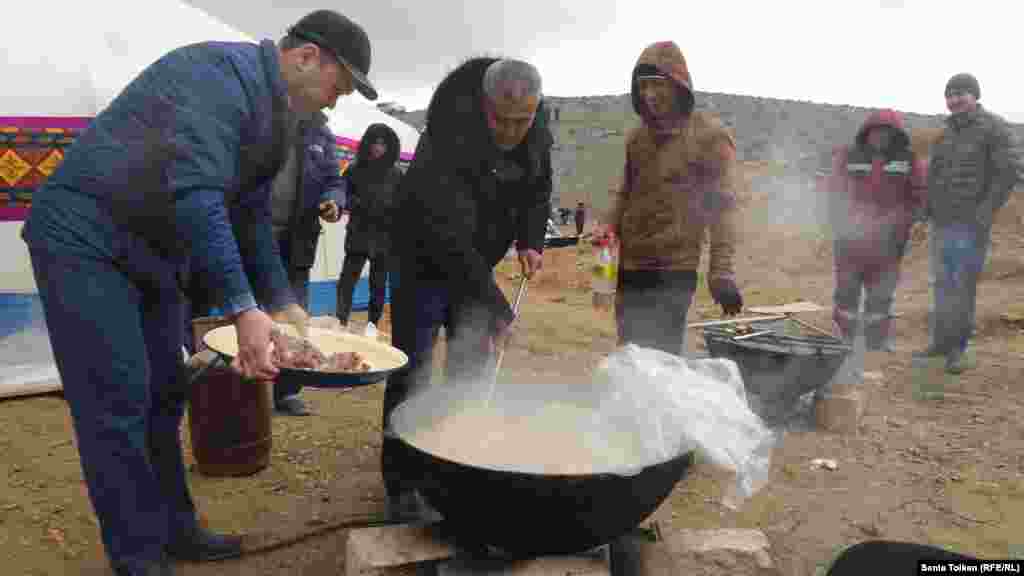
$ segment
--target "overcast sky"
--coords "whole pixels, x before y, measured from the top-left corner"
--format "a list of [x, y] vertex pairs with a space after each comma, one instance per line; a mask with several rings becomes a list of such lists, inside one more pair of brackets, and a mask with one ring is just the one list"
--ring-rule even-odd
[[1024, 82], [1021, 75], [1019, 40], [1024, 5], [1012, 0], [805, 0], [681, 2], [671, 1], [518, 0], [514, 2], [443, 0], [421, 2], [361, 1], [335, 5], [304, 0], [289, 1], [249, 0], [244, 4], [222, 0], [188, 0], [218, 18], [257, 38], [277, 38], [305, 12], [333, 6], [364, 26], [372, 42], [373, 58], [370, 76], [381, 93], [381, 101], [396, 101], [410, 109], [424, 108], [435, 85], [459, 61], [470, 55], [497, 54], [528, 59], [541, 69], [546, 94], [563, 96], [627, 93], [631, 68], [644, 45], [671, 38], [683, 48], [697, 90], [901, 109], [921, 113], [945, 113], [943, 91], [946, 80], [955, 72], [970, 71], [980, 79], [983, 105], [1015, 122], [1024, 122]]

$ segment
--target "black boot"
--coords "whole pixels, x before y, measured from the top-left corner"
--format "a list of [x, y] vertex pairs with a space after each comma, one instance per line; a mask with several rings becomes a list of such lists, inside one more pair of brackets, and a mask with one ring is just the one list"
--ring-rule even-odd
[[934, 344], [930, 344], [927, 348], [918, 351], [912, 352], [912, 358], [924, 360], [946, 356], [946, 352], [940, 347]]
[[969, 368], [965, 358], [965, 352], [957, 349], [947, 355], [945, 370], [947, 373], [956, 375], [961, 374]]
[[142, 567], [134, 566], [118, 565], [113, 567], [113, 573], [117, 576], [173, 576], [174, 571], [171, 565], [165, 558], [159, 561]]
[[243, 551], [241, 538], [236, 536], [216, 534], [197, 525], [192, 531], [177, 538], [167, 546], [167, 554], [174, 559], [195, 562], [208, 562], [240, 557]]

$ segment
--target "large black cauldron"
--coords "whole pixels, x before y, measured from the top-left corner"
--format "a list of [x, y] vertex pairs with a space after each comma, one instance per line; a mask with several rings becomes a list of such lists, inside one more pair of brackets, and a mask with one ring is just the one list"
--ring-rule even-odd
[[666, 462], [649, 466], [632, 475], [603, 474], [571, 476], [542, 475], [493, 470], [449, 461], [425, 452], [403, 441], [410, 463], [421, 477], [418, 486], [422, 495], [444, 518], [445, 529], [461, 545], [468, 547], [495, 547], [507, 556], [524, 557], [578, 553], [606, 544], [629, 532], [650, 516], [669, 495], [677, 482], [686, 474], [693, 460], [692, 452]]

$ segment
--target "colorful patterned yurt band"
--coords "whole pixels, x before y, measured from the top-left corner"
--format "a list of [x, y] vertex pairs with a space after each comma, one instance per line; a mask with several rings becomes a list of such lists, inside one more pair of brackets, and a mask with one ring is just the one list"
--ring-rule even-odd
[[[63, 159], [64, 153], [80, 132], [87, 128], [91, 118], [87, 117], [0, 117], [0, 221], [20, 221], [26, 218], [33, 192], [53, 172]], [[342, 137], [336, 137], [336, 148], [339, 161], [339, 170], [343, 173], [355, 156], [358, 149], [358, 141]], [[404, 170], [412, 158], [411, 154], [401, 153], [399, 167]]]

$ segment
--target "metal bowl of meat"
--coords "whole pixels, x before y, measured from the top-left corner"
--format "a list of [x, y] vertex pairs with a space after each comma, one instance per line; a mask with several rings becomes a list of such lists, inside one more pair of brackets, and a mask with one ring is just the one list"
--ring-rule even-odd
[[[384, 380], [392, 373], [406, 366], [408, 362], [408, 356], [397, 348], [371, 338], [342, 331], [310, 327], [306, 337], [301, 337], [293, 327], [280, 325], [271, 333], [273, 361], [280, 371], [276, 382], [285, 383], [293, 382], [305, 387], [326, 388], [348, 388], [373, 384]], [[210, 331], [202, 337], [204, 344], [215, 352], [232, 360], [238, 353], [237, 334], [234, 326], [224, 326]]]

